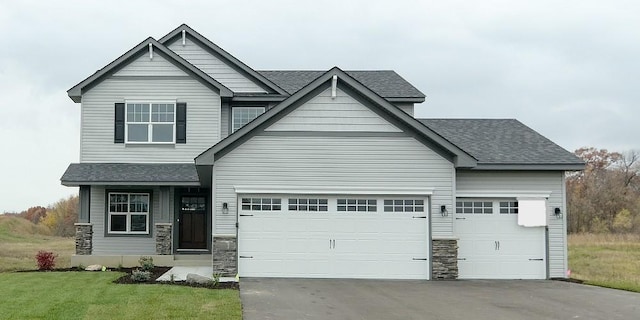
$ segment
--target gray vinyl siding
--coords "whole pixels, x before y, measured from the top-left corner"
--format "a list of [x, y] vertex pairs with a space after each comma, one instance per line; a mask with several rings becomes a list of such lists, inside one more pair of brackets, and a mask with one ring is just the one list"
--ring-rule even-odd
[[[105, 236], [106, 196], [106, 190], [124, 190], [120, 187], [107, 188], [96, 186], [91, 186], [91, 222], [93, 226], [93, 250], [92, 254], [97, 255], [150, 255], [155, 254], [156, 250], [155, 245], [155, 238], [152, 236]], [[160, 211], [160, 195], [159, 188], [154, 188], [152, 195], [152, 210], [150, 222], [151, 234], [153, 236], [154, 228], [154, 224]], [[135, 192], [138, 190], [133, 190], [130, 192]]]
[[548, 202], [548, 242], [550, 277], [565, 277], [567, 267], [566, 244], [566, 216], [559, 220], [552, 216], [553, 208], [557, 207], [561, 208], [562, 212], [566, 212], [565, 204], [563, 172], [558, 171], [548, 172], [506, 171], [502, 172], [496, 171], [457, 171], [457, 193], [481, 191], [486, 192], [503, 192], [508, 191], [516, 193], [522, 191], [551, 192]]
[[144, 54], [124, 67], [114, 74], [116, 76], [187, 76], [186, 73], [164, 58], [158, 55], [154, 55], [153, 59], [150, 59], [148, 54]]
[[395, 105], [402, 110], [413, 117], [414, 115], [414, 103], [394, 103], [394, 105]]
[[[305, 137], [264, 135], [254, 137], [221, 158], [214, 164], [215, 186], [214, 192], [215, 218], [214, 234], [235, 234], [237, 212], [235, 186], [284, 187], [289, 188], [320, 187], [330, 187], [334, 186], [359, 188], [374, 187], [391, 189], [398, 188], [434, 189], [431, 203], [433, 236], [452, 236], [451, 219], [440, 217], [439, 210], [440, 205], [451, 207], [453, 199], [453, 164], [411, 137], [333, 137], [317, 136]], [[222, 205], [226, 201], [229, 205], [229, 214], [222, 214]]]
[[[192, 163], [196, 156], [219, 141], [220, 98], [218, 94], [196, 80], [188, 78], [181, 79], [143, 78], [113, 77], [104, 81], [84, 94], [82, 98], [81, 127], [81, 143], [80, 162], [136, 163], [155, 162], [176, 163], [187, 162]], [[187, 144], [163, 145], [135, 145], [119, 143], [114, 143], [114, 103], [123, 102], [128, 99], [147, 99], [160, 100], [164, 99], [187, 103]]]
[[192, 41], [187, 38], [184, 47], [182, 44], [181, 38], [167, 47], [191, 63], [234, 92], [266, 92], [265, 90], [233, 68]]
[[388, 132], [401, 132], [401, 130], [394, 126], [374, 112], [343, 91], [338, 88], [336, 98], [331, 98], [331, 87], [321, 93], [287, 115], [276, 123], [269, 127], [266, 131], [343, 131]]
[[223, 139], [227, 137], [230, 133], [230, 106], [227, 104], [223, 104], [221, 110], [221, 139]]

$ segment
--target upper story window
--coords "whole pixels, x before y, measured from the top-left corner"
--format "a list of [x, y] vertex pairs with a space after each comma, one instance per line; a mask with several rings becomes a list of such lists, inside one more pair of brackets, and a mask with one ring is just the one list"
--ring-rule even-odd
[[176, 116], [175, 107], [175, 102], [126, 102], [126, 130], [126, 143], [176, 143], [175, 131]]
[[265, 112], [265, 107], [232, 107], [232, 132], [236, 131], [259, 116], [260, 115]]

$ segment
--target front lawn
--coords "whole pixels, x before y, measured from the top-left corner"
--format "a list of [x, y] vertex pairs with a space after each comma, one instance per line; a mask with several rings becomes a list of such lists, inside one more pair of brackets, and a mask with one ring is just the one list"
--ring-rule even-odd
[[238, 290], [217, 290], [167, 285], [131, 285], [115, 284], [111, 282], [121, 276], [120, 272], [25, 272], [23, 273], [0, 273], [0, 319], [168, 319], [242, 319], [242, 314]]
[[640, 235], [634, 234], [621, 235], [573, 234], [568, 237], [569, 263], [572, 278], [581, 280], [588, 284], [632, 291], [640, 292]]

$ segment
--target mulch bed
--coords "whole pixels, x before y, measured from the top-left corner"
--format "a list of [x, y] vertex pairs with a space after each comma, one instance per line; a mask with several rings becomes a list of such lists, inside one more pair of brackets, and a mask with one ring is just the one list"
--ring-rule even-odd
[[171, 267], [154, 267], [151, 271], [151, 275], [150, 280], [146, 281], [134, 281], [131, 276], [133, 270], [135, 270], [138, 268], [123, 268], [113, 271], [123, 272], [126, 274], [112, 282], [119, 284], [137, 284], [160, 285], [176, 285], [193, 287], [213, 289], [238, 289], [240, 285], [236, 282], [221, 282], [214, 286], [213, 284], [209, 284], [187, 283], [186, 281], [162, 282], [158, 282], [154, 280], [159, 277], [171, 269]]

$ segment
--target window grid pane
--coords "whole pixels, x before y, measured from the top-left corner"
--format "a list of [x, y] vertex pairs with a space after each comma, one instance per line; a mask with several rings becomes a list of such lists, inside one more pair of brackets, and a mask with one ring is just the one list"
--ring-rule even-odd
[[242, 210], [265, 211], [281, 211], [281, 198], [242, 198], [241, 204]]
[[518, 202], [516, 201], [501, 201], [500, 204], [500, 214], [518, 214]]
[[337, 211], [362, 212], [377, 212], [377, 199], [337, 199]]
[[384, 212], [424, 212], [424, 200], [412, 199], [399, 199], [395, 200], [385, 199], [384, 202]]
[[148, 220], [150, 201], [150, 195], [145, 193], [109, 193], [108, 199], [109, 233], [148, 233]]
[[236, 131], [259, 116], [266, 111], [264, 107], [232, 107], [233, 117], [232, 132]]
[[456, 213], [461, 214], [493, 214], [493, 202], [481, 201], [456, 201]]
[[149, 142], [170, 143], [174, 143], [175, 121], [175, 103], [127, 103], [126, 107], [127, 119], [127, 142]]
[[320, 212], [324, 212], [328, 211], [328, 199], [321, 199], [313, 198], [315, 199], [301, 198], [290, 198], [288, 201], [289, 205], [288, 207], [290, 211], [307, 211]]

